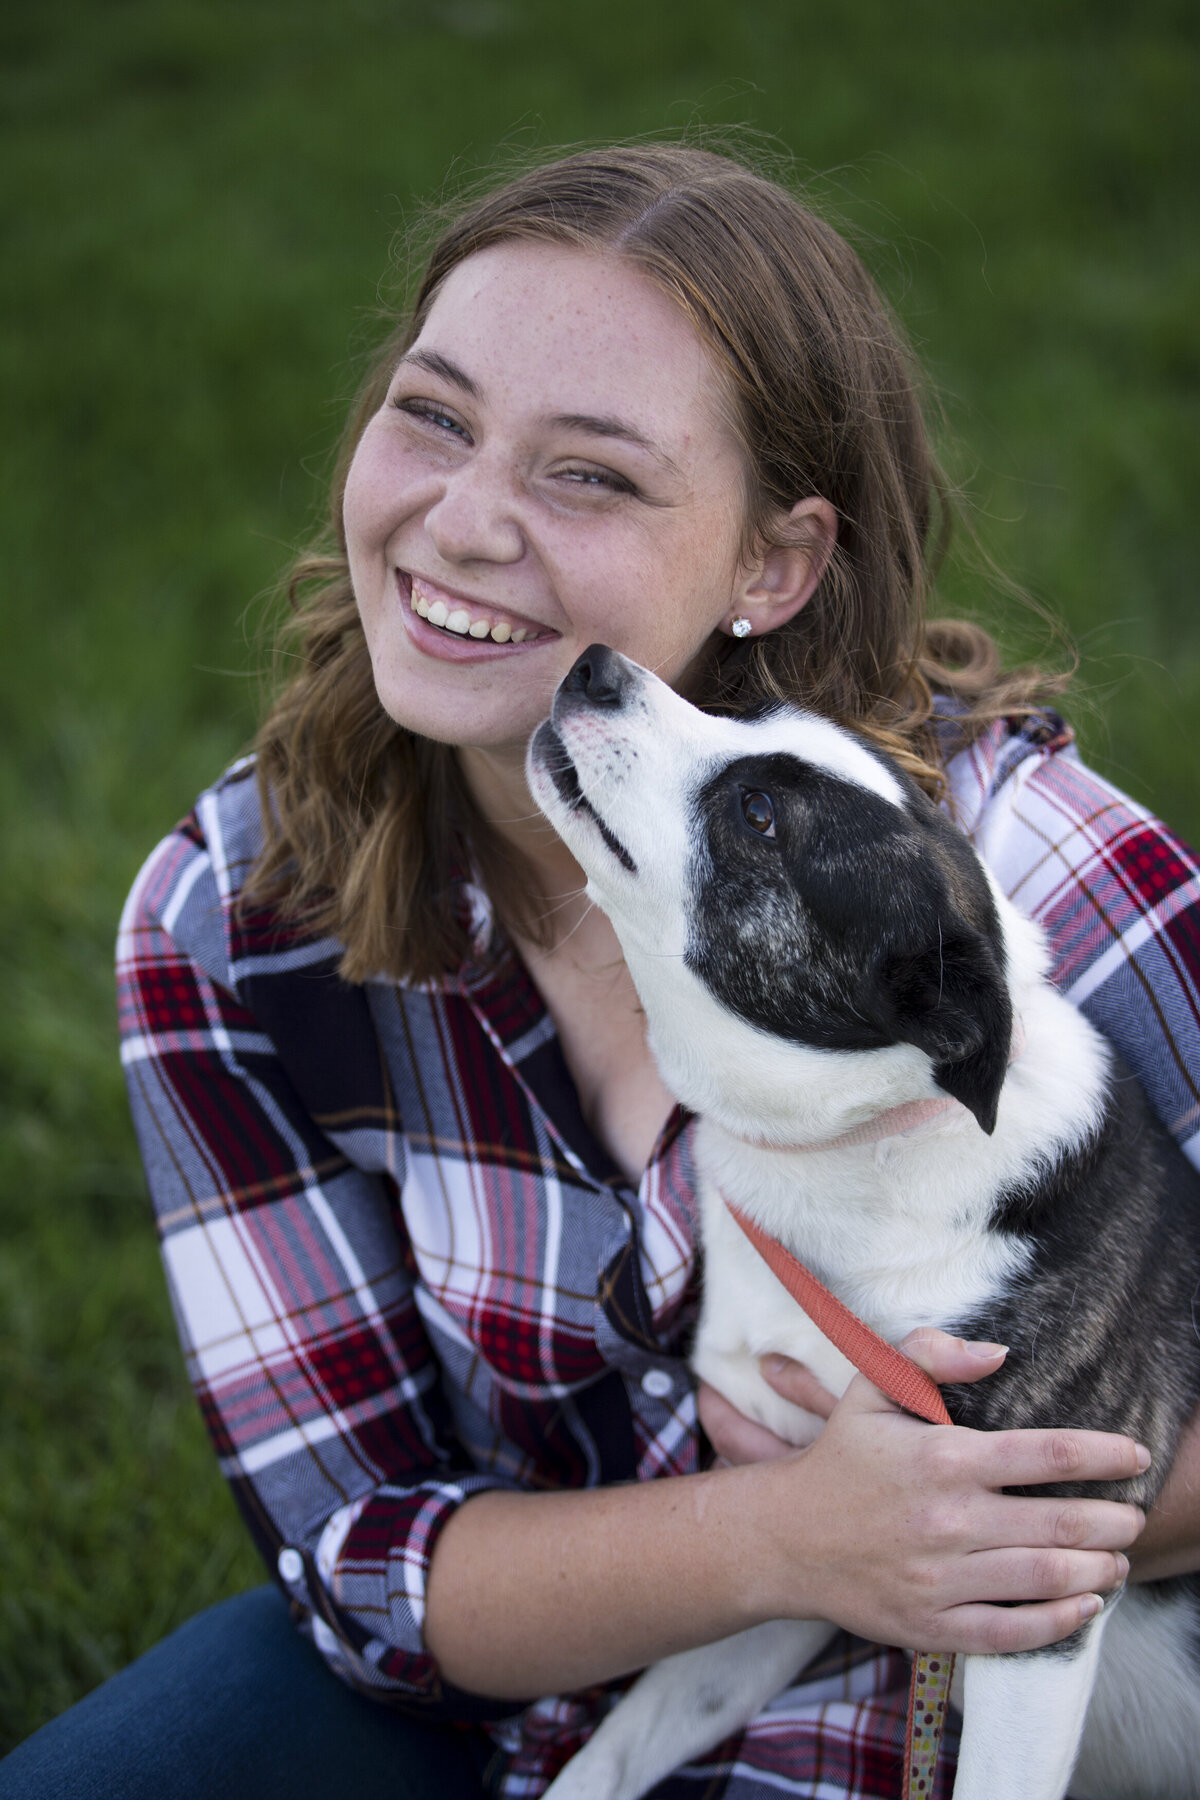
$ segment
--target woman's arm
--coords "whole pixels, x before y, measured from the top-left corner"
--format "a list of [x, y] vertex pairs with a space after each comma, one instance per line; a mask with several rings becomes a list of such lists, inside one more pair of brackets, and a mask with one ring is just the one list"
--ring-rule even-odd
[[[568, 1494], [483, 1494], [457, 1510], [441, 1535], [430, 1570], [425, 1638], [450, 1682], [474, 1692], [511, 1699], [586, 1686], [629, 1672], [667, 1654], [782, 1616], [829, 1618], [875, 1640], [903, 1645], [982, 1651], [1033, 1649], [1066, 1635], [1096, 1608], [1093, 1596], [1124, 1579], [1126, 1548], [1143, 1525], [1138, 1508], [1106, 1502], [1011, 1497], [996, 1491], [1007, 1485], [1133, 1475], [1139, 1453], [1130, 1440], [1085, 1432], [976, 1433], [912, 1420], [859, 1377], [813, 1446], [781, 1458], [669, 1481]], [[1001, 1356], [933, 1332], [916, 1334], [906, 1347], [941, 1381], [974, 1379], [994, 1371]]]
[[[359, 1168], [338, 1142], [339, 1122], [360, 1131], [380, 1112], [378, 1046], [361, 993], [344, 987], [298, 937], [287, 943], [269, 920], [242, 924], [231, 911], [231, 865], [249, 863], [245, 818], [256, 806], [253, 781], [225, 781], [149, 859], [127, 904], [117, 949], [122, 1056], [188, 1369], [224, 1474], [270, 1571], [311, 1616], [318, 1647], [346, 1678], [455, 1718], [473, 1710], [445, 1689], [422, 1637], [425, 1569], [441, 1528], [464, 1499], [510, 1483], [471, 1468], [458, 1440], [384, 1177]], [[331, 1115], [327, 1130], [315, 1119], [317, 1091]], [[332, 1075], [296, 1065], [330, 1058]], [[286, 1068], [278, 1043], [295, 1053]]]
[[1172, 1467], [1158, 1501], [1147, 1517], [1145, 1529], [1130, 1551], [1133, 1581], [1147, 1581], [1200, 1570], [1200, 1412], [1196, 1413], [1181, 1438]]

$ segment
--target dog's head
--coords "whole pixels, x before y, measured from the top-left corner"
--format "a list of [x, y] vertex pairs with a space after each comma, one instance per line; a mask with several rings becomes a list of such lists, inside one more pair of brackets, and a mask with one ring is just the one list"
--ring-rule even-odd
[[[798, 1053], [803, 1081], [811, 1081], [815, 1051], [831, 1081], [851, 1078], [842, 1053], [886, 1052], [902, 1045], [921, 1053], [936, 1085], [964, 1104], [990, 1133], [1007, 1064], [1012, 1020], [1002, 929], [989, 879], [965, 838], [890, 761], [862, 740], [814, 715], [787, 708], [750, 721], [704, 716], [645, 670], [601, 645], [580, 657], [556, 693], [552, 713], [530, 742], [528, 770], [532, 793], [587, 873], [589, 893], [613, 921], [648, 1013], [653, 1044], [668, 1082], [690, 1105], [720, 1113], [735, 1062], [747, 1092], [768, 1079], [762, 1035]], [[867, 1059], [886, 1076], [896, 1056]]]

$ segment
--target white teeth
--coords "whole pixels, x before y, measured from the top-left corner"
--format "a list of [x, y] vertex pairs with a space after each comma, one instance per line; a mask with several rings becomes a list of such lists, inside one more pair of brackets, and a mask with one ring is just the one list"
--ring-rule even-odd
[[493, 625], [485, 618], [472, 619], [468, 610], [462, 607], [450, 608], [442, 598], [429, 600], [417, 577], [412, 580], [410, 603], [412, 610], [435, 627], [480, 640], [488, 638], [498, 644], [512, 643], [519, 644], [538, 634], [532, 627], [513, 627], [504, 620]]

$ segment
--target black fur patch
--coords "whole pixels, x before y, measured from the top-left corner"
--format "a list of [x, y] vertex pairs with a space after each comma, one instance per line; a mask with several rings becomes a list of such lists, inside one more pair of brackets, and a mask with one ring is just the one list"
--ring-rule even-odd
[[[913, 784], [906, 783], [904, 808], [791, 755], [779, 753], [741, 758], [723, 767], [695, 797], [698, 851], [690, 874], [695, 910], [686, 963], [734, 1013], [785, 1039], [824, 1048], [869, 1049], [908, 1041], [930, 1054], [939, 1086], [969, 1107], [989, 1132], [1007, 1065], [1011, 1019], [1000, 928], [986, 880], [967, 841]], [[746, 826], [741, 801], [747, 791], [766, 791], [775, 809], [775, 836], [768, 839]]]
[[1130, 1072], [1114, 1057], [1106, 1116], [1099, 1132], [1080, 1151], [1040, 1170], [1025, 1186], [999, 1194], [993, 1222], [997, 1230], [1017, 1233], [1033, 1245], [1033, 1264], [1011, 1290], [966, 1319], [945, 1323], [956, 1334], [1010, 1345], [1004, 1366], [988, 1380], [944, 1389], [948, 1407], [957, 1423], [985, 1430], [1068, 1425], [1128, 1434], [1149, 1446], [1154, 1460], [1146, 1473], [1127, 1482], [1039, 1485], [1037, 1493], [1084, 1493], [1153, 1504], [1169, 1468], [1180, 1430], [1200, 1400], [1200, 1177], [1150, 1109]]

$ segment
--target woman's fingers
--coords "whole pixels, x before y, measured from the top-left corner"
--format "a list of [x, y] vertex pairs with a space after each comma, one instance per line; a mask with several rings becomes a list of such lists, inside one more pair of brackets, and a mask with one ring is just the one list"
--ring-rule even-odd
[[[768, 1428], [746, 1417], [716, 1389], [701, 1381], [697, 1395], [698, 1419], [723, 1464], [734, 1465], [773, 1460], [795, 1453], [797, 1440], [784, 1440]], [[838, 1399], [805, 1365], [783, 1355], [771, 1354], [760, 1359], [759, 1369], [767, 1383], [787, 1401], [818, 1419], [828, 1419]], [[819, 1428], [814, 1424], [812, 1437]]]
[[1065, 1638], [1098, 1613], [1104, 1604], [1100, 1595], [1091, 1593], [1058, 1600], [1009, 1608], [984, 1604], [963, 1605], [947, 1616], [947, 1629], [936, 1642], [904, 1643], [901, 1647], [912, 1650], [939, 1648], [967, 1654], [990, 1654], [1026, 1652], [1044, 1648]]
[[1090, 1593], [1104, 1593], [1121, 1586], [1128, 1577], [1129, 1559], [1119, 1551], [1066, 1551], [1050, 1548], [982, 1551], [968, 1558], [960, 1576], [964, 1602], [1006, 1603], [1054, 1600]]
[[980, 1505], [980, 1522], [975, 1535], [997, 1546], [1030, 1546], [1048, 1549], [1079, 1550], [1126, 1550], [1134, 1544], [1145, 1524], [1145, 1515], [1137, 1505], [1098, 1500], [1021, 1498], [1001, 1495]]
[[993, 1343], [964, 1340], [933, 1327], [919, 1327], [909, 1333], [898, 1347], [939, 1383], [956, 1382], [973, 1382], [994, 1373], [1000, 1366], [1007, 1354], [1007, 1346]]
[[[1069, 1481], [1127, 1480], [1146, 1470], [1151, 1462], [1150, 1451], [1127, 1436], [1067, 1427], [976, 1433], [961, 1429], [933, 1442], [941, 1445], [948, 1459], [968, 1458], [972, 1473], [995, 1488]], [[974, 1381], [996, 1372], [1007, 1353], [1006, 1346], [958, 1339], [937, 1329], [922, 1327], [910, 1333], [899, 1347], [940, 1383]], [[898, 1411], [894, 1404], [859, 1376], [847, 1391], [847, 1399], [866, 1410]]]
[[1041, 1483], [1111, 1481], [1131, 1478], [1149, 1467], [1150, 1452], [1131, 1439], [1114, 1434], [1069, 1428], [1016, 1430], [982, 1433], [960, 1429], [928, 1440], [924, 1447], [935, 1463], [944, 1462], [944, 1478], [952, 1481], [960, 1470], [989, 1487], [1037, 1486]]
[[766, 1427], [748, 1418], [716, 1389], [702, 1381], [697, 1392], [697, 1406], [700, 1423], [721, 1460], [732, 1465], [775, 1460], [795, 1453], [796, 1446], [777, 1436]]
[[791, 1403], [824, 1419], [830, 1416], [837, 1402], [837, 1396], [818, 1379], [807, 1365], [780, 1354], [772, 1354], [760, 1358], [759, 1366], [763, 1377], [774, 1390]]
[[[981, 1440], [988, 1444], [987, 1484], [994, 1487], [1035, 1486], [1043, 1482], [1129, 1479], [1149, 1466], [1149, 1452], [1129, 1439], [1112, 1434], [1061, 1429], [1002, 1432], [976, 1437], [970, 1453], [975, 1474], [981, 1473], [975, 1452]], [[792, 1453], [796, 1446], [741, 1413], [718, 1392], [702, 1382], [698, 1398], [701, 1423], [721, 1458], [732, 1464], [777, 1459]], [[909, 1334], [901, 1348], [939, 1382], [975, 1381], [996, 1372], [1008, 1352], [1003, 1345], [967, 1341], [932, 1328], [921, 1328]], [[771, 1387], [792, 1404], [820, 1418], [829, 1418], [838, 1401], [805, 1364], [775, 1353], [760, 1359], [760, 1372]], [[895, 1410], [893, 1404], [859, 1377], [853, 1398], [866, 1409]], [[950, 1455], [961, 1454], [961, 1433], [957, 1442]]]

